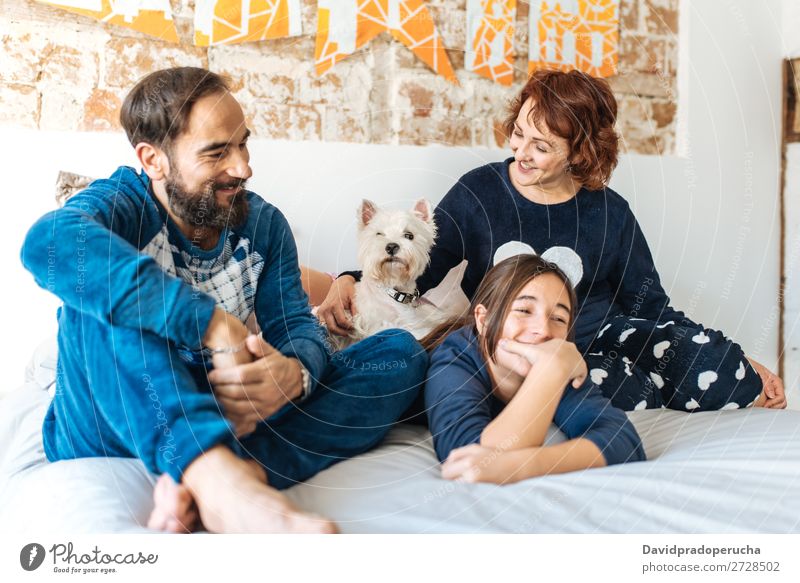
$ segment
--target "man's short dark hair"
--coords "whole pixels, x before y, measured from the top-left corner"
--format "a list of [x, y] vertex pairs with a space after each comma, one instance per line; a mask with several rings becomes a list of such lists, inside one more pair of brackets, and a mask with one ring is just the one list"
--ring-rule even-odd
[[138, 143], [145, 142], [161, 148], [170, 154], [172, 142], [184, 131], [193, 106], [200, 99], [206, 96], [230, 90], [227, 80], [221, 76], [205, 69], [193, 67], [178, 67], [153, 72], [141, 79], [126, 97], [123, 103], [120, 115], [120, 120], [130, 142], [135, 147]]

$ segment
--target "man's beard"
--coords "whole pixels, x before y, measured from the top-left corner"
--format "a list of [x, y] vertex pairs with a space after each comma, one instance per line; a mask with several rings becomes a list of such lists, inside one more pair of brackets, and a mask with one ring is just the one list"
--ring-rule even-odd
[[[237, 179], [225, 184], [213, 181], [206, 182], [201, 190], [196, 192], [190, 192], [185, 189], [180, 175], [166, 179], [165, 186], [170, 207], [179, 218], [194, 227], [221, 230], [228, 226], [234, 227], [240, 226], [245, 221], [249, 208], [245, 193], [246, 181]], [[217, 189], [242, 188], [232, 199], [229, 207], [224, 207], [218, 203], [215, 193]]]

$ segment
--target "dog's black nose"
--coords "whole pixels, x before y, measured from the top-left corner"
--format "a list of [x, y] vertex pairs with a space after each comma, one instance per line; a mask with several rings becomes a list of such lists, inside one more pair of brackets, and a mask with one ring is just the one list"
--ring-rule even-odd
[[390, 243], [386, 245], [385, 249], [387, 253], [391, 256], [395, 255], [399, 249], [399, 245], [396, 243]]

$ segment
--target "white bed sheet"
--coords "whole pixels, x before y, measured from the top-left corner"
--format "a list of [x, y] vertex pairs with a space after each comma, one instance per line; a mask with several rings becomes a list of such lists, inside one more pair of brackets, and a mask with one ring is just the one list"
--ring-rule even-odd
[[[630, 417], [642, 437], [649, 461], [529, 480], [509, 486], [458, 484], [441, 479], [428, 432], [413, 426], [397, 426], [380, 447], [367, 454], [339, 464], [287, 492], [299, 506], [333, 518], [346, 533], [580, 532], [663, 533], [800, 532], [800, 411], [749, 410], [690, 414], [665, 410], [631, 412]], [[151, 509], [154, 478], [138, 460], [97, 458], [48, 463], [42, 451], [41, 423], [50, 398], [47, 389], [53, 377], [52, 346], [41, 348], [28, 370], [26, 383], [0, 402], [0, 531], [18, 533], [146, 532], [143, 525]]]

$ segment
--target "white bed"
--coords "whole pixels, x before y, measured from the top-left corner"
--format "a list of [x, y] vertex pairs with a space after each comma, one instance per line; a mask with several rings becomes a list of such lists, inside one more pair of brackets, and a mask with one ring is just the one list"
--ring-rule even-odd
[[[333, 518], [345, 533], [581, 532], [662, 533], [800, 532], [800, 411], [751, 410], [692, 414], [653, 409], [630, 414], [644, 442], [649, 461], [532, 480], [508, 486], [458, 484], [441, 480], [427, 431], [414, 426], [398, 426], [375, 451], [335, 466], [287, 493], [301, 506]], [[26, 373], [26, 383], [0, 402], [0, 531], [17, 534], [48, 533], [146, 532], [143, 526], [150, 511], [153, 478], [137, 460], [93, 458], [49, 464], [44, 458], [40, 430], [54, 376], [55, 348], [49, 341], [38, 349]]]

